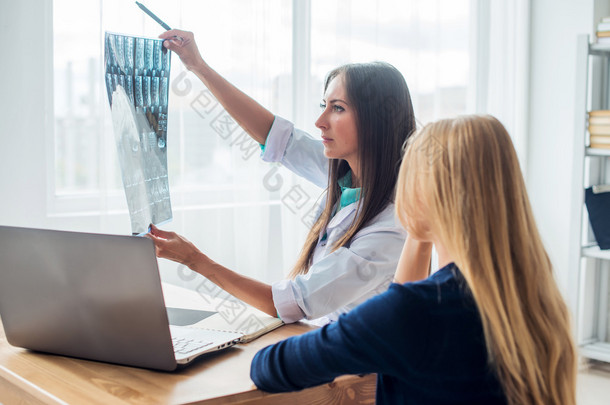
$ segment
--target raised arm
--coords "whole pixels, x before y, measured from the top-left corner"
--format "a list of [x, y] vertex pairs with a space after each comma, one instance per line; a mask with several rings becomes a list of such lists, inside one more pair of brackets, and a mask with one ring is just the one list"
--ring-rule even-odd
[[401, 254], [395, 274], [394, 281], [401, 284], [421, 280], [427, 278], [430, 272], [430, 264], [432, 248], [432, 242], [423, 242], [415, 239], [408, 235]]
[[166, 40], [164, 46], [177, 54], [187, 69], [194, 73], [214, 95], [224, 108], [249, 135], [260, 144], [265, 144], [268, 133], [274, 120], [273, 114], [250, 97], [238, 89], [210, 67], [203, 59], [195, 42], [193, 33], [174, 29], [163, 33], [159, 37]]

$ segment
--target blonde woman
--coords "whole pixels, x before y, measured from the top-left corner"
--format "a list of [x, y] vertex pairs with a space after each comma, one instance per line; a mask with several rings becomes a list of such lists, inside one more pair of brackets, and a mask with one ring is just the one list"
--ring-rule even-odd
[[[552, 267], [537, 230], [514, 148], [508, 134], [499, 121], [490, 116], [468, 116], [429, 124], [411, 139], [401, 165], [397, 188], [396, 212], [412, 238], [435, 243], [441, 269], [423, 281], [391, 285], [388, 291], [364, 303], [334, 323], [314, 332], [287, 340], [261, 350], [252, 361], [251, 376], [258, 387], [269, 391], [289, 391], [323, 383], [345, 373], [378, 373], [377, 403], [452, 404], [575, 404], [576, 359], [567, 308], [554, 281]], [[408, 274], [410, 269], [399, 266], [397, 274]]]

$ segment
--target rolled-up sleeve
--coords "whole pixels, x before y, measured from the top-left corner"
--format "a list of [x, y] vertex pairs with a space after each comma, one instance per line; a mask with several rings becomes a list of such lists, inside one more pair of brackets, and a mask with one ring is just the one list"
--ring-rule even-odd
[[315, 139], [303, 131], [294, 128], [292, 123], [278, 116], [276, 116], [268, 135], [261, 156], [262, 159], [267, 162], [278, 162], [298, 175], [310, 181], [320, 187], [326, 188], [328, 180], [328, 160], [324, 154], [324, 147], [321, 141]]
[[286, 323], [291, 323], [296, 322], [306, 317], [305, 314], [297, 302], [302, 302], [302, 297], [299, 295], [300, 291], [295, 290], [292, 280], [283, 280], [272, 284], [272, 294], [275, 308], [280, 319]]
[[384, 290], [391, 283], [404, 242], [405, 234], [393, 228], [368, 233], [353, 240], [349, 248], [342, 247], [312, 265], [307, 274], [298, 276], [293, 280], [283, 280], [272, 285], [273, 300], [279, 316], [287, 324], [304, 318], [313, 319], [330, 314], [350, 304], [358, 304]]

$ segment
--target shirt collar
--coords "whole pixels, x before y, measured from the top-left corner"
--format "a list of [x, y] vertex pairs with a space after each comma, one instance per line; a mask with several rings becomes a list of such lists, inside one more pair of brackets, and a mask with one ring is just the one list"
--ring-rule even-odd
[[338, 180], [338, 184], [341, 188], [340, 207], [341, 209], [359, 200], [361, 192], [361, 188], [351, 188], [352, 182], [352, 173], [350, 169], [343, 177]]

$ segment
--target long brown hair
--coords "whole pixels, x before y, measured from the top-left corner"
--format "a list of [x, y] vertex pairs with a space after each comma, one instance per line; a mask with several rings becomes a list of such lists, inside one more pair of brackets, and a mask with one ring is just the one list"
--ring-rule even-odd
[[[336, 68], [327, 75], [324, 88], [325, 92], [333, 79], [341, 76], [345, 84], [347, 97], [355, 109], [358, 146], [362, 186], [357, 208], [357, 214], [345, 234], [332, 247], [333, 251], [349, 244], [354, 235], [376, 216], [393, 200], [396, 181], [401, 158], [402, 145], [415, 128], [415, 119], [409, 91], [403, 75], [390, 64], [380, 62], [349, 64]], [[323, 211], [309, 232], [299, 258], [290, 274], [292, 278], [308, 272], [321, 233], [328, 225], [342, 193], [337, 181], [350, 170], [347, 161], [340, 159], [330, 159], [326, 203]]]
[[498, 120], [490, 116], [467, 116], [437, 122], [426, 126], [410, 140], [401, 168], [397, 190], [397, 213], [403, 223], [416, 234], [422, 230], [417, 218], [426, 218], [432, 232], [445, 247], [466, 279], [481, 316], [489, 360], [499, 379], [509, 404], [575, 404], [576, 359], [568, 311], [553, 277], [552, 266], [537, 229], [516, 154], [508, 133]]

